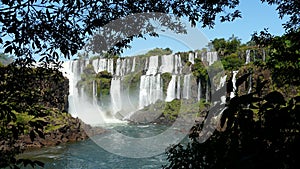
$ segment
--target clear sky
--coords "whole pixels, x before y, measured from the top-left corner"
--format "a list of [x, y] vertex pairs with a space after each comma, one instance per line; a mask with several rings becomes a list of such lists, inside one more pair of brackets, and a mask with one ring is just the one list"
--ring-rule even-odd
[[[251, 39], [251, 35], [256, 31], [258, 32], [263, 30], [265, 28], [269, 28], [269, 32], [275, 35], [281, 35], [285, 32], [282, 26], [286, 18], [280, 20], [275, 6], [271, 6], [258, 0], [241, 0], [238, 8], [241, 12], [243, 18], [239, 18], [232, 22], [228, 22], [222, 23], [216, 20], [216, 24], [213, 29], [205, 28], [201, 28], [200, 23], [197, 27], [200, 32], [205, 36], [206, 36], [208, 40], [212, 40], [216, 38], [223, 38], [227, 39], [233, 35], [234, 35], [241, 39], [242, 43], [246, 43]], [[140, 53], [142, 53], [150, 49], [157, 47], [165, 48], [167, 47], [171, 48], [174, 52], [181, 51], [186, 51], [191, 50], [186, 45], [179, 43], [175, 43], [172, 39], [162, 36], [158, 38], [149, 38], [146, 40], [142, 39], [138, 39], [134, 40], [131, 44], [132, 48], [125, 50], [122, 56], [134, 55]], [[203, 47], [199, 47], [200, 49]]]
[[[156, 47], [165, 48], [171, 48], [173, 52], [194, 50], [195, 49], [201, 49], [206, 46], [203, 46], [203, 42], [208, 42], [216, 38], [223, 38], [227, 39], [233, 35], [234, 35], [241, 39], [242, 43], [246, 43], [251, 39], [251, 35], [256, 31], [258, 32], [263, 30], [265, 28], [269, 28], [269, 32], [275, 35], [281, 35], [285, 32], [281, 25], [286, 21], [286, 18], [280, 20], [275, 6], [271, 6], [258, 0], [240, 0], [240, 4], [238, 8], [241, 12], [243, 18], [239, 18], [232, 22], [221, 23], [217, 20], [215, 25], [213, 29], [205, 28], [201, 28], [201, 23], [197, 25], [196, 30], [201, 33], [198, 34], [192, 31], [194, 36], [193, 39], [186, 39], [190, 42], [193, 42], [192, 46], [195, 46], [195, 43], [199, 43], [197, 47], [191, 48], [191, 45], [184, 42], [180, 40], [167, 36], [162, 35], [158, 38], [149, 37], [145, 40], [140, 38], [135, 40], [130, 44], [133, 48], [124, 50], [124, 53], [120, 56], [129, 56], [144, 53], [147, 51]], [[0, 49], [1, 53], [3, 49]], [[201, 37], [199, 41], [199, 37]]]

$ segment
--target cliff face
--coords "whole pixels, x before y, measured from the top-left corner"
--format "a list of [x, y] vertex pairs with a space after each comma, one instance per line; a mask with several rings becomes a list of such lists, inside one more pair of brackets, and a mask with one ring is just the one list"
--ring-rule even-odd
[[[213, 64], [217, 59], [217, 52], [207, 52], [199, 54], [192, 52], [186, 52], [184, 53], [140, 56], [121, 58], [92, 58], [89, 60], [79, 59], [81, 60], [68, 61], [63, 64], [63, 69], [61, 70], [70, 81], [70, 95], [71, 105], [76, 107], [70, 107], [69, 113], [77, 116], [87, 123], [91, 124], [96, 123], [102, 123], [110, 120], [111, 117], [122, 119], [130, 118], [130, 113], [140, 110], [161, 101], [166, 102], [170, 102], [177, 99], [192, 99], [196, 101], [206, 97], [206, 83], [202, 82], [202, 86], [203, 90], [198, 87], [200, 78], [193, 75], [192, 68], [197, 59], [202, 61], [209, 65]], [[89, 117], [93, 116], [90, 112], [99, 112], [99, 107], [103, 111], [91, 118], [84, 119], [89, 112]], [[90, 109], [81, 109], [87, 107]], [[96, 121], [97, 117], [100, 121]]]
[[19, 151], [25, 148], [49, 146], [56, 145], [61, 143], [72, 142], [82, 140], [87, 138], [91, 135], [103, 133], [105, 131], [99, 128], [97, 129], [85, 124], [80, 120], [67, 113], [68, 106], [69, 84], [69, 80], [63, 76], [61, 72], [56, 70], [41, 68], [22, 68], [9, 65], [4, 67], [0, 67], [0, 137], [0, 158], [6, 159], [2, 154], [10, 154], [10, 152]]

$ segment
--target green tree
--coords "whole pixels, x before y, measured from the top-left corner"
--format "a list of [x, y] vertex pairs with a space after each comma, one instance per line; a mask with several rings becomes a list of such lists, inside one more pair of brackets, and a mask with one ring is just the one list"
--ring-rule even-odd
[[220, 56], [224, 56], [229, 55], [233, 53], [236, 53], [238, 48], [241, 46], [241, 40], [236, 37], [233, 35], [227, 40], [223, 39], [225, 38], [219, 38], [221, 39], [215, 38], [217, 39], [212, 40], [212, 45], [213, 43], [214, 48], [218, 53]]
[[163, 48], [157, 48], [150, 50], [145, 54], [143, 55], [148, 57], [151, 56], [160, 56], [172, 54], [172, 50], [169, 48], [161, 49]]
[[[239, 95], [239, 92], [234, 92], [238, 95], [231, 99], [227, 99], [226, 109], [222, 113], [220, 128], [214, 132], [212, 136], [202, 144], [199, 139], [199, 133], [206, 131], [203, 124], [197, 124], [192, 130], [190, 136], [190, 142], [186, 144], [178, 144], [171, 147], [167, 152], [167, 157], [170, 163], [165, 166], [165, 168], [200, 168], [204, 169], [209, 168], [244, 168], [248, 169], [261, 168], [278, 168], [291, 169], [300, 167], [299, 159], [297, 160], [300, 139], [299, 128], [300, 121], [299, 116], [300, 109], [299, 104], [299, 90], [295, 92], [298, 96], [294, 96], [287, 94], [289, 98], [284, 98], [282, 94], [276, 91], [272, 91], [270, 85], [265, 81], [261, 81], [259, 77], [251, 93]], [[276, 5], [280, 18], [287, 17], [291, 18], [283, 25], [286, 30], [285, 36], [275, 37], [263, 30], [260, 34], [255, 33], [251, 43], [260, 47], [268, 47], [270, 50], [270, 57], [264, 69], [269, 68], [273, 74], [271, 74], [276, 84], [280, 87], [291, 87], [299, 85], [299, 34], [300, 8], [299, 1], [295, 0], [278, 1], [276, 0], [260, 0], [271, 5]], [[240, 86], [244, 80], [248, 78], [249, 74], [238, 79], [235, 86]], [[219, 50], [222, 46], [223, 40], [218, 40], [216, 46]], [[227, 85], [228, 92], [232, 91], [232, 83]], [[207, 118], [204, 122], [213, 123], [213, 119]], [[218, 105], [217, 103], [211, 110], [213, 111]]]
[[219, 38], [217, 38], [213, 40], [212, 43], [212, 44], [214, 48], [217, 52], [224, 51], [225, 50], [227, 45], [227, 41], [223, 38], [217, 39]]
[[[11, 167], [17, 168], [23, 165], [33, 165], [37, 164], [42, 165], [41, 163], [24, 159], [16, 159], [15, 155], [22, 152], [22, 148], [15, 144], [19, 137], [19, 136], [24, 134], [29, 135], [32, 140], [33, 140], [37, 134], [40, 138], [44, 138], [44, 127], [50, 123], [45, 118], [52, 112], [51, 108], [58, 108], [61, 113], [65, 108], [66, 94], [68, 81], [62, 75], [62, 73], [56, 70], [41, 68], [15, 67], [11, 64], [0, 68], [0, 136], [1, 147], [0, 152], [0, 168]], [[9, 149], [2, 146], [9, 146]]]
[[[220, 122], [215, 122], [213, 118], [209, 117], [204, 121], [210, 124], [208, 127], [219, 124], [219, 128], [202, 144], [200, 139], [205, 136], [207, 131], [202, 122], [194, 126], [189, 136], [190, 140], [187, 144], [181, 144], [173, 145], [167, 152], [167, 157], [170, 162], [163, 168], [199, 168], [203, 169], [210, 168], [216, 169], [223, 168], [237, 169], [272, 168], [299, 168], [300, 164], [296, 157], [300, 155], [298, 150], [300, 138], [299, 130], [300, 126], [300, 117], [298, 112], [300, 111], [300, 96], [293, 97], [286, 100], [281, 93], [275, 91], [262, 95], [266, 81], [262, 81], [258, 78], [256, 89], [249, 94], [237, 95], [228, 102], [222, 114]], [[238, 79], [236, 85], [238, 86], [250, 75], [248, 74]], [[211, 110], [212, 111], [221, 105], [216, 104]]]
[[272, 75], [273, 79], [278, 87], [282, 87], [286, 84], [291, 85], [298, 85], [299, 87], [300, 77], [299, 78], [300, 70], [300, 28], [297, 30], [292, 30], [284, 35], [275, 37], [270, 34], [267, 30], [259, 32], [261, 34], [255, 33], [253, 35], [252, 40], [256, 42], [260, 46], [268, 48], [270, 52], [266, 64], [267, 67], [273, 71]]
[[[187, 17], [192, 25], [196, 25], [197, 22], [202, 22], [202, 26], [206, 26], [213, 27], [217, 14], [221, 14], [220, 21], [230, 21], [241, 16], [238, 10], [234, 11], [230, 10], [238, 5], [239, 1], [235, 0], [215, 1], [183, 1], [179, 0], [169, 1], [162, 0], [156, 1], [148, 1], [144, 0], [138, 1], [100, 0], [79, 0], [75, 1], [55, 0], [44, 0], [40, 1], [34, 0], [12, 0], [14, 1], [1, 0], [0, 16], [0, 23], [2, 30], [0, 37], [0, 44], [4, 44], [5, 53], [12, 53], [19, 57], [17, 61], [21, 61], [20, 64], [28, 64], [34, 61], [33, 56], [35, 54], [41, 55], [41, 61], [50, 62], [50, 61], [57, 62], [61, 54], [68, 59], [86, 44], [88, 36], [92, 35], [100, 28], [114, 20], [136, 13], [143, 13], [156, 12], [172, 14], [177, 17]], [[117, 52], [124, 47], [128, 47], [128, 43], [135, 37], [143, 37], [147, 34], [155, 36], [155, 32], [151, 31], [152, 26], [146, 18], [132, 18], [132, 25], [128, 24], [124, 24], [126, 30], [133, 30], [131, 26], [135, 24], [141, 27], [141, 33], [130, 37], [126, 37], [113, 46]], [[164, 25], [168, 25], [169, 21], [164, 18], [156, 18]], [[97, 36], [92, 39], [99, 41]], [[169, 23], [169, 28], [175, 25]], [[107, 34], [112, 37], [117, 34]], [[101, 47], [105, 43], [98, 45]]]

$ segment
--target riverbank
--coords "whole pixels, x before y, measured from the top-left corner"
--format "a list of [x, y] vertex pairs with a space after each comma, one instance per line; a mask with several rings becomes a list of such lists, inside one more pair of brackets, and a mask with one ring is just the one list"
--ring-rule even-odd
[[64, 113], [58, 114], [55, 116], [47, 119], [50, 127], [45, 126], [45, 130], [43, 136], [37, 135], [33, 138], [29, 133], [20, 135], [13, 145], [10, 145], [10, 140], [0, 140], [0, 149], [6, 152], [11, 151], [15, 148], [19, 148], [23, 151], [25, 150], [36, 149], [44, 147], [56, 146], [63, 143], [69, 143], [76, 142], [88, 139], [90, 137], [97, 135], [102, 134], [106, 132], [106, 130], [100, 127], [93, 127], [81, 121], [80, 119], [72, 117], [70, 114]]

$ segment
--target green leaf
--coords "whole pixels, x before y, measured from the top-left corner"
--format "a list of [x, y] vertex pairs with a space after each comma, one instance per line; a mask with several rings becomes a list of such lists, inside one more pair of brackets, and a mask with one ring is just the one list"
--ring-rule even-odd
[[236, 80], [236, 87], [238, 87], [242, 84], [244, 83], [242, 82], [246, 82], [248, 77], [252, 74], [250, 73], [246, 73], [248, 74], [245, 74]]
[[264, 98], [267, 102], [275, 104], [279, 104], [282, 105], [286, 103], [286, 102], [283, 95], [279, 92], [278, 91], [274, 91], [270, 93], [265, 96]]

